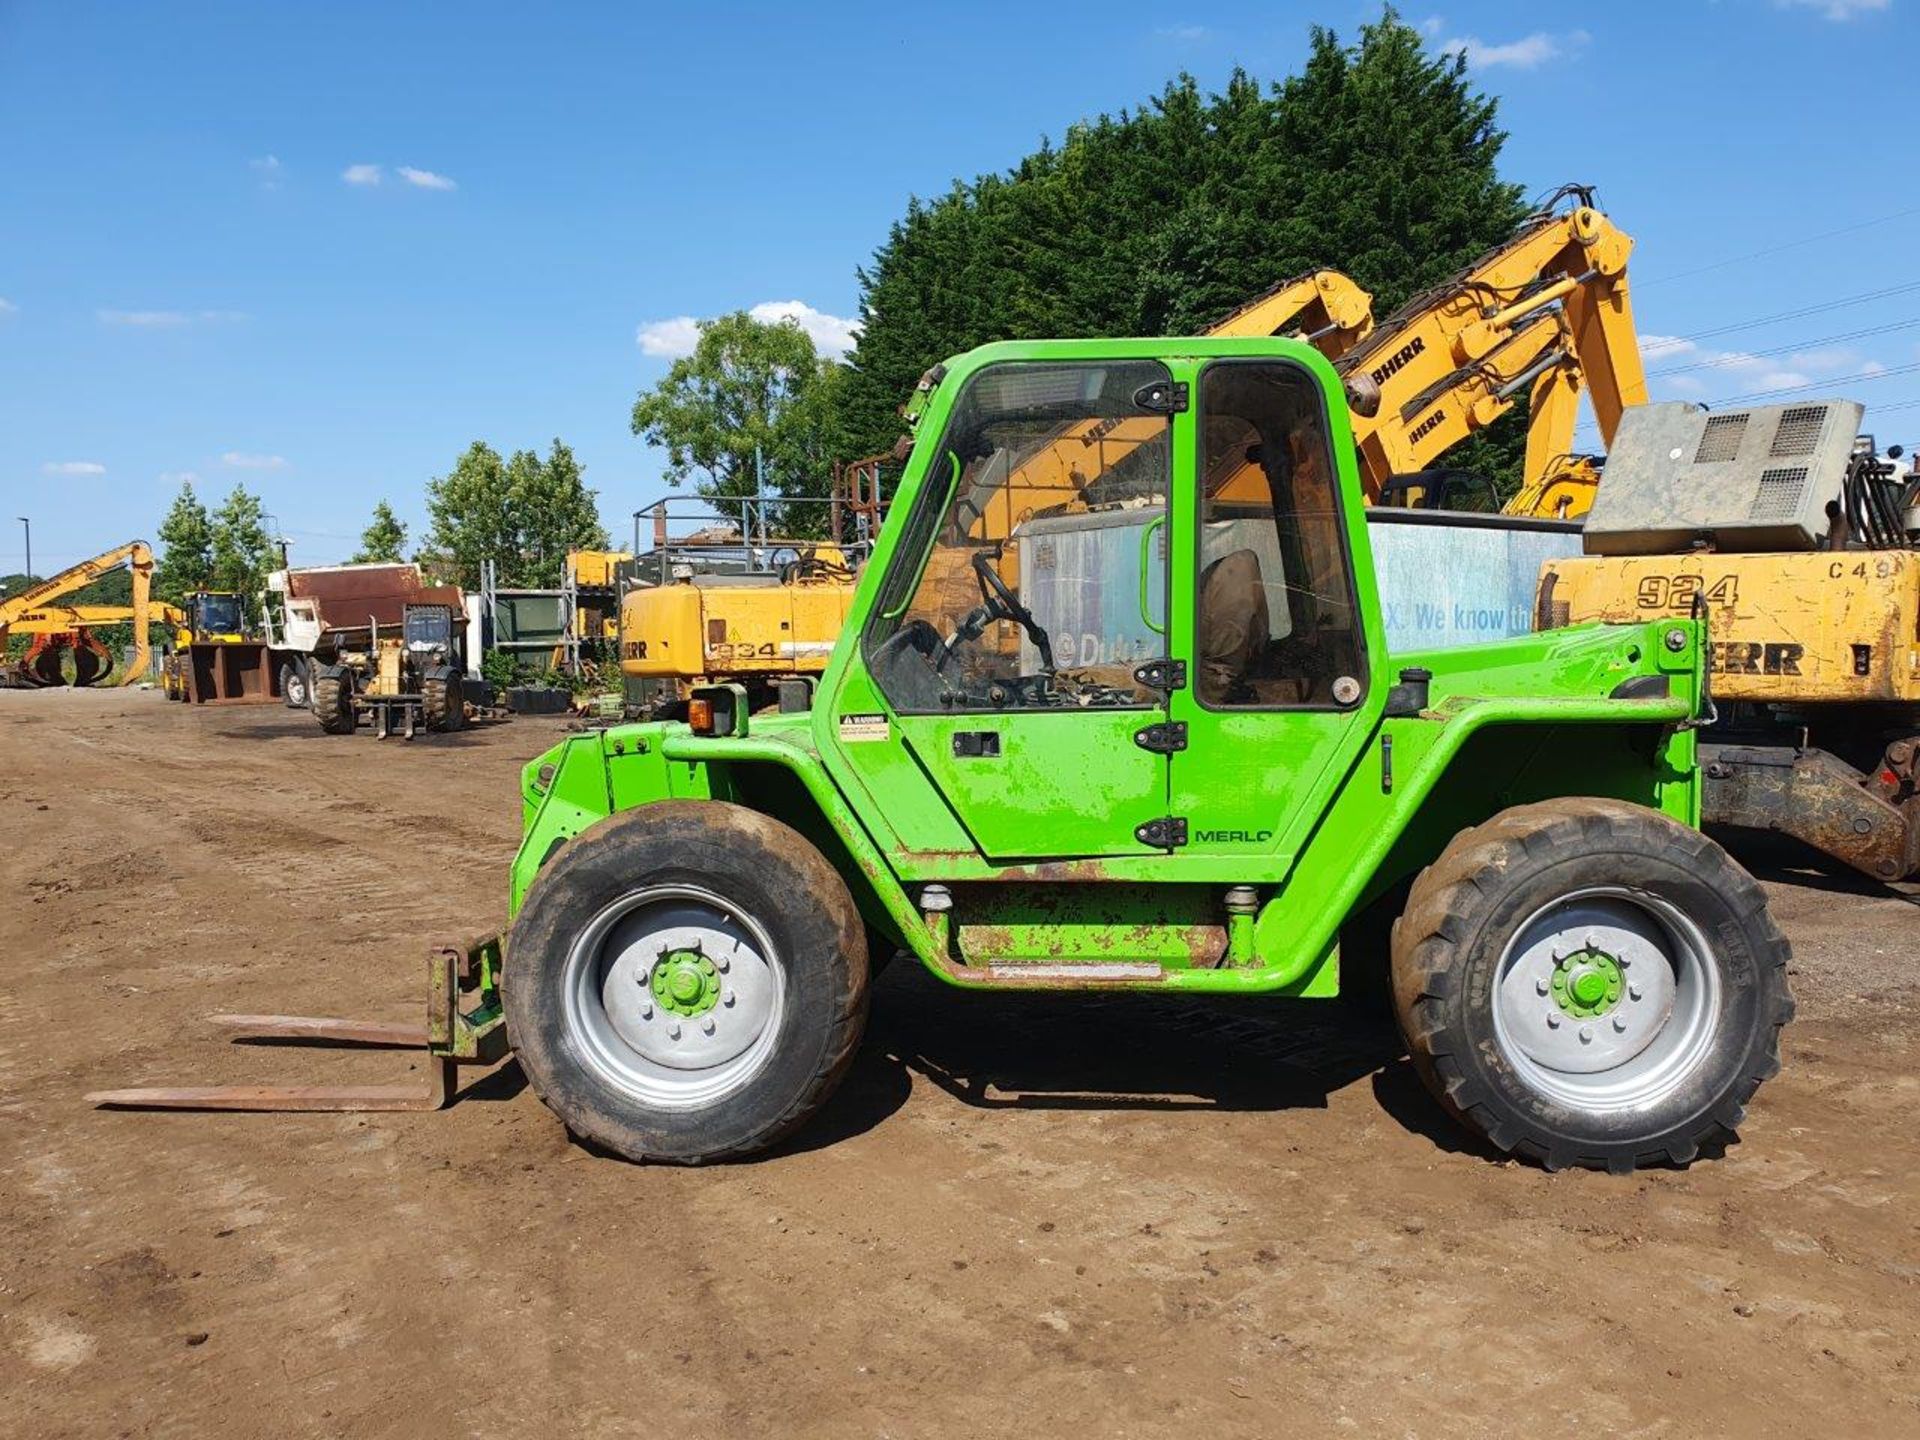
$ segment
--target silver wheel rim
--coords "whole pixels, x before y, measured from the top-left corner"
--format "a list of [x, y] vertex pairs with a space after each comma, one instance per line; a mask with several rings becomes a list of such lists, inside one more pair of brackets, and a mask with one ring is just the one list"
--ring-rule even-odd
[[[765, 1066], [776, 1044], [786, 1005], [787, 971], [766, 930], [752, 915], [706, 888], [689, 885], [659, 885], [635, 890], [607, 905], [590, 920], [568, 950], [562, 988], [564, 1021], [586, 1062], [601, 1080], [644, 1104], [667, 1110], [707, 1106], [743, 1088]], [[709, 988], [695, 1014], [665, 1002], [655, 977], [664, 963], [688, 969], [688, 955], [701, 957]]]
[[[1521, 925], [1501, 955], [1493, 992], [1493, 1031], [1502, 1056], [1528, 1087], [1554, 1102], [1589, 1113], [1643, 1110], [1657, 1105], [1685, 1084], [1711, 1049], [1720, 1022], [1721, 972], [1703, 930], [1675, 906], [1656, 895], [1620, 887], [1587, 887], [1543, 907]], [[1585, 1005], [1580, 996], [1601, 991], [1603, 983], [1608, 993]], [[1596, 973], [1602, 982], [1581, 979]]]

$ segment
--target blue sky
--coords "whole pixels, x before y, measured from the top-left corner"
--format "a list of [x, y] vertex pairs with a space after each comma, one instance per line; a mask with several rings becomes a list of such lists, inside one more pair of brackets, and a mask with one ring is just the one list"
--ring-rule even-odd
[[[843, 340], [858, 297], [854, 272], [910, 197], [1009, 163], [1080, 116], [1136, 104], [1183, 68], [1216, 85], [1236, 62], [1269, 79], [1297, 65], [1314, 20], [1350, 34], [1373, 4], [783, 6], [0, 3], [0, 572], [20, 565], [19, 513], [31, 515], [40, 572], [154, 529], [182, 474], [215, 500], [239, 481], [258, 491], [305, 563], [343, 559], [376, 500], [387, 498], [419, 532], [424, 484], [476, 437], [503, 448], [573, 443], [615, 536], [662, 491], [656, 458], [626, 428], [633, 394], [662, 373], [690, 318], [753, 305], [796, 306], [827, 343]], [[1583, 179], [1638, 242], [1632, 274], [1643, 337], [1684, 337], [1792, 310], [1813, 314], [1650, 348], [1656, 394], [1717, 399], [1821, 381], [1864, 400], [1883, 441], [1920, 436], [1919, 331], [1920, 291], [1920, 133], [1913, 121], [1917, 0], [1632, 0], [1609, 7], [1472, 3], [1403, 7], [1437, 45], [1464, 45], [1481, 83], [1502, 98], [1509, 176], [1534, 190]], [[1842, 307], [1832, 302], [1904, 285], [1904, 292]]]

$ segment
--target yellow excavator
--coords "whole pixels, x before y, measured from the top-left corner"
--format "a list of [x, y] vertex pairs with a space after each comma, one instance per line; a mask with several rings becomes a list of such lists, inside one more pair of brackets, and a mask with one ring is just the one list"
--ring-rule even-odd
[[1536, 600], [1538, 627], [1698, 614], [1709, 622], [1709, 675], [1719, 718], [1700, 737], [1705, 821], [1791, 835], [1881, 881], [1897, 881], [1920, 872], [1920, 468], [1900, 469], [1898, 445], [1883, 451], [1860, 429], [1865, 407], [1845, 399], [1712, 411], [1687, 403], [1656, 403], [1630, 411], [1607, 457], [1606, 476], [1583, 534], [1584, 554], [1546, 562]]
[[[134, 653], [116, 683], [123, 686], [139, 682], [147, 672], [151, 655], [148, 627], [154, 622], [177, 623], [182, 612], [151, 600], [152, 554], [146, 542], [135, 540], [109, 550], [24, 589], [16, 596], [0, 596], [0, 648], [12, 633], [34, 637], [23, 657], [5, 666], [7, 683], [33, 687], [55, 687], [67, 684], [64, 658], [72, 656], [74, 686], [85, 686], [103, 683], [113, 670], [113, 656], [93, 632], [96, 627], [121, 623], [131, 624]], [[124, 606], [62, 604], [62, 600], [124, 565], [131, 573], [131, 604]]]
[[[1633, 240], [1594, 205], [1589, 188], [1569, 185], [1556, 193], [1503, 243], [1376, 325], [1368, 292], [1339, 271], [1323, 269], [1289, 279], [1208, 327], [1207, 336], [1292, 335], [1314, 344], [1345, 375], [1365, 491], [1373, 503], [1412, 508], [1501, 510], [1487, 485], [1435, 464], [1449, 449], [1493, 424], [1526, 397], [1530, 419], [1522, 487], [1503, 512], [1516, 518], [1575, 520], [1590, 507], [1599, 472], [1592, 458], [1572, 454], [1579, 398], [1588, 395], [1603, 440], [1610, 440], [1624, 410], [1647, 399], [1626, 276]], [[819, 674], [852, 594], [853, 570], [836, 551], [827, 562], [749, 576], [697, 575], [693, 564], [626, 593], [621, 604], [621, 664], [632, 709], [672, 706], [696, 684], [741, 680], [755, 705], [769, 702], [780, 680]], [[1029, 514], [1084, 507], [1091, 479], [1118, 474], [1130, 450], [1166, 434], [1163, 422], [1145, 418], [1079, 424], [1037, 445], [1012, 481], [991, 488], [1001, 515], [983, 517], [983, 537], [1002, 540]], [[1258, 490], [1257, 465], [1209, 479], [1221, 499]], [[1524, 629], [1527, 606], [1497, 607], [1501, 617]], [[1505, 563], [1524, 567], [1530, 594], [1533, 564], [1515, 551]]]

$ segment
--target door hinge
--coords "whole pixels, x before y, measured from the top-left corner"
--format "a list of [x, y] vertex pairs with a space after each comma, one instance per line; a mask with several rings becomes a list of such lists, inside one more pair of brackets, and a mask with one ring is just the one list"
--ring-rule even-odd
[[1184, 413], [1189, 407], [1189, 387], [1186, 382], [1154, 381], [1140, 387], [1134, 392], [1132, 399], [1135, 406], [1150, 413], [1166, 415]]
[[1169, 817], [1155, 819], [1137, 826], [1134, 833], [1139, 842], [1150, 847], [1165, 849], [1176, 848], [1188, 844], [1188, 821], [1183, 817]]
[[1155, 753], [1168, 754], [1185, 750], [1188, 744], [1188, 722], [1178, 721], [1152, 723], [1135, 731], [1133, 738], [1135, 744], [1144, 749]]
[[1184, 689], [1187, 683], [1187, 663], [1182, 659], [1160, 658], [1136, 666], [1132, 673], [1136, 683], [1146, 688], [1166, 693]]

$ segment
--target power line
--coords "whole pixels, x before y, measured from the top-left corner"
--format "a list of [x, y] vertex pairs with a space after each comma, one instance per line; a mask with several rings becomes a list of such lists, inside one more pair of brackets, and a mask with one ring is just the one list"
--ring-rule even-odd
[[1903, 365], [1803, 383], [1718, 398], [1704, 403], [1713, 406], [1723, 406], [1857, 383], [1864, 383], [1920, 371], [1920, 361]]
[[1700, 340], [1804, 317], [1892, 296], [1920, 291], [1920, 279], [1898, 285], [1837, 299], [1820, 304], [1674, 337], [1668, 337], [1670, 344], [1652, 347], [1650, 354], [1656, 356], [1684, 342]]
[[1920, 214], [1920, 207], [1912, 207], [1883, 216], [1858, 222], [1680, 272], [1657, 276], [1651, 280], [1634, 280], [1635, 287], [1642, 289], [1718, 270], [1780, 253], [1841, 235], [1852, 233]]
[[1774, 347], [1721, 356], [1708, 360], [1648, 372], [1648, 378], [1657, 378], [1700, 370], [1742, 365], [1752, 359], [1796, 353], [1813, 347], [1895, 332], [1920, 326], [1920, 316], [1904, 321], [1813, 338]]

